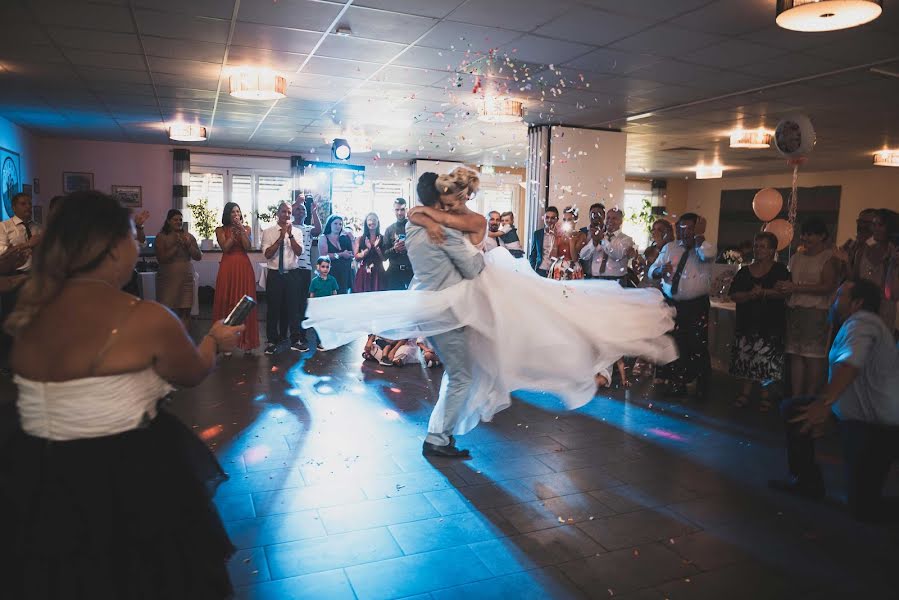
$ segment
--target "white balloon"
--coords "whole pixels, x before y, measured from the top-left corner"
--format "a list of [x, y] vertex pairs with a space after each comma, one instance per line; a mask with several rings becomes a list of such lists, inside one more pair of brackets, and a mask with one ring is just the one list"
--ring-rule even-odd
[[810, 119], [804, 115], [792, 115], [781, 120], [776, 126], [774, 136], [775, 147], [784, 157], [792, 159], [807, 156], [812, 150], [816, 142], [816, 135]]

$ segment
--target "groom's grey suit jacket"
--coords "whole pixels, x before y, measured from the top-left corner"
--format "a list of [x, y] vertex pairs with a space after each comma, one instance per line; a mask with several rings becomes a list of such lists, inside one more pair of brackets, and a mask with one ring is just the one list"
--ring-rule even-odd
[[458, 283], [464, 279], [474, 279], [484, 267], [484, 258], [482, 253], [465, 241], [463, 233], [457, 230], [444, 227], [445, 241], [441, 244], [434, 244], [428, 237], [427, 230], [422, 227], [409, 223], [406, 230], [406, 244], [409, 258], [413, 266], [414, 277], [410, 289], [427, 290], [439, 290]]

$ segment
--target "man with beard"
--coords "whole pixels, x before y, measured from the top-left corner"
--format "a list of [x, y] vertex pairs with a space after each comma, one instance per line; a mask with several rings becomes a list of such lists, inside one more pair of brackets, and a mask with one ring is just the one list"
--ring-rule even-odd
[[413, 276], [412, 264], [409, 259], [405, 245], [407, 220], [406, 216], [407, 208], [407, 201], [403, 198], [396, 198], [394, 205], [394, 212], [397, 220], [387, 228], [384, 235], [385, 259], [389, 260], [389, 265], [387, 271], [387, 290], [404, 290], [408, 288]]

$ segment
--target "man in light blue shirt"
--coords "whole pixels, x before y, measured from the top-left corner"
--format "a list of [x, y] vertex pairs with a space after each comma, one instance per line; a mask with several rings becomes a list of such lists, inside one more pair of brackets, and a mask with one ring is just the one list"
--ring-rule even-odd
[[782, 411], [787, 427], [788, 462], [793, 479], [789, 481], [771, 481], [773, 488], [813, 498], [824, 497], [824, 484], [814, 453], [814, 438], [824, 434], [834, 423], [838, 424], [843, 438], [849, 505], [856, 517], [863, 520], [875, 520], [885, 515], [882, 490], [892, 462], [899, 458], [899, 350], [891, 332], [878, 315], [882, 293], [880, 287], [868, 280], [859, 279], [845, 282], [839, 289], [831, 310], [831, 318], [835, 325], [842, 323], [830, 350], [828, 383], [817, 396], [784, 400]]

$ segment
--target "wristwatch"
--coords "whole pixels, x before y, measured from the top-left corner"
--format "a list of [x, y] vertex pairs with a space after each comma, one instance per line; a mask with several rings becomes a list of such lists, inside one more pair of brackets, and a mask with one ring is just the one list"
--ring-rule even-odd
[[294, 235], [292, 234], [288, 234], [289, 239], [293, 240], [294, 239]]

